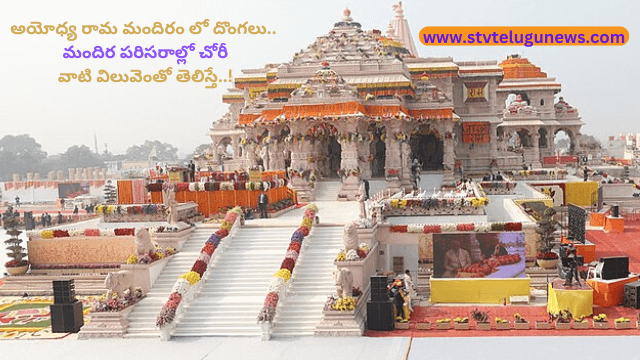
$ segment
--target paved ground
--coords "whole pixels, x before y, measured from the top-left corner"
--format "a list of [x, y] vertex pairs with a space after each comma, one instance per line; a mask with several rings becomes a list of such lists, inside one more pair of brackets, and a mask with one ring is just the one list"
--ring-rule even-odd
[[[631, 336], [530, 337], [432, 338], [388, 337], [384, 338], [353, 337], [347, 338], [324, 338], [310, 337], [275, 339], [265, 343], [256, 338], [187, 338], [161, 342], [157, 339], [100, 339], [80, 341], [73, 334], [61, 340], [47, 340], [27, 342], [23, 340], [0, 340], [0, 359], [9, 358], [11, 354], [22, 354], [32, 359], [116, 359], [120, 358], [165, 359], [258, 359], [262, 360], [279, 359], [364, 359], [371, 360], [412, 359], [534, 359], [547, 358], [604, 359], [626, 357], [639, 358], [637, 347], [639, 337]], [[343, 223], [358, 216], [359, 212], [357, 202], [318, 202], [321, 223]], [[303, 209], [295, 209], [276, 219], [252, 220], [247, 223], [259, 226], [300, 224]], [[440, 185], [441, 175], [423, 175], [421, 186], [426, 190]], [[96, 227], [96, 222], [88, 222], [75, 227]], [[379, 184], [372, 182], [371, 193], [378, 189]], [[0, 251], [0, 260], [3, 265], [5, 255]], [[4, 239], [6, 235], [0, 231], [0, 238]]]

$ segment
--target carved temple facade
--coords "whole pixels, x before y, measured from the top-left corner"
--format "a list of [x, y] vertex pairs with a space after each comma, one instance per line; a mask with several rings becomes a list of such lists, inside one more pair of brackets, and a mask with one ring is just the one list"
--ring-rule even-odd
[[231, 107], [221, 121], [214, 122], [210, 130], [213, 152], [221, 145], [232, 145], [235, 160], [228, 162], [227, 170], [261, 164], [266, 169], [290, 169], [295, 187], [302, 190], [309, 186], [309, 175], [294, 182], [297, 174], [315, 174], [321, 178], [343, 176], [341, 196], [351, 199], [361, 178], [385, 177], [391, 190], [410, 187], [410, 168], [412, 160], [417, 159], [424, 170], [441, 170], [446, 182], [453, 182], [455, 170], [461, 166], [467, 172], [520, 168], [524, 162], [540, 168], [544, 157], [555, 155], [554, 138], [562, 130], [570, 137], [573, 152], [578, 152], [581, 122], [578, 111], [562, 99], [554, 105], [554, 96], [561, 91], [561, 85], [525, 59], [513, 54], [502, 62], [492, 61], [457, 62], [450, 58], [420, 58], [416, 52], [401, 5], [394, 6], [395, 15], [384, 34], [377, 30], [362, 30], [361, 25], [351, 19], [349, 9], [328, 34], [321, 36], [286, 63], [266, 65], [262, 68], [246, 70], [235, 79], [235, 86], [222, 96]]

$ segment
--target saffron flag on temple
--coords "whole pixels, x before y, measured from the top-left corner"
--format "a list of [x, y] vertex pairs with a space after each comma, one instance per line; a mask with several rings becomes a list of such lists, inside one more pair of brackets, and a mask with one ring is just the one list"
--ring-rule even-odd
[[462, 124], [463, 128], [463, 143], [490, 143], [490, 126], [489, 122], [466, 122]]

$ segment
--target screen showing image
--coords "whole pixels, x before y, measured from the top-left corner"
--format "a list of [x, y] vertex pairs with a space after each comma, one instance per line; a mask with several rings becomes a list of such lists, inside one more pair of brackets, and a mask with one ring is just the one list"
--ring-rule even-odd
[[513, 278], [525, 276], [525, 237], [523, 232], [510, 232], [506, 233], [481, 233], [433, 234], [433, 278]]

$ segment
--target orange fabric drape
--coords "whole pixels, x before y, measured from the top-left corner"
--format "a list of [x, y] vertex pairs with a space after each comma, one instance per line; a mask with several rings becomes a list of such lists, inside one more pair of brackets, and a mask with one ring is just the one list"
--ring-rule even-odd
[[209, 209], [211, 213], [215, 213], [219, 212], [222, 206], [222, 192], [220, 191], [215, 191], [213, 192], [209, 192]]
[[186, 202], [186, 194], [185, 196], [186, 191], [179, 191], [175, 192], [175, 200], [178, 202]]
[[133, 204], [133, 191], [132, 184], [131, 180], [118, 180], [117, 190], [118, 194], [118, 204]]
[[234, 205], [235, 203], [235, 191], [233, 190], [223, 190], [225, 191], [220, 191], [222, 194], [222, 206], [225, 207], [229, 207]]
[[151, 192], [151, 202], [155, 204], [161, 204], [163, 201], [163, 197], [162, 192], [158, 191], [154, 191], [156, 192]]
[[207, 217], [210, 215], [209, 202], [209, 192], [199, 191], [194, 193], [196, 193], [196, 199], [200, 213]]
[[190, 202], [197, 203], [197, 191], [185, 191], [185, 202]]

